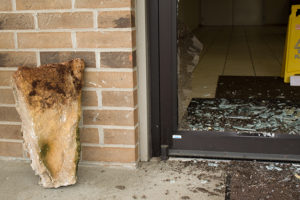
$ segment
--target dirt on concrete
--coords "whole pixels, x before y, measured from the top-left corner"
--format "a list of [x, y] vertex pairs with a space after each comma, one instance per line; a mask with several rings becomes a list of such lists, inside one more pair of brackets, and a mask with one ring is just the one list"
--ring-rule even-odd
[[279, 163], [269, 163], [247, 162], [231, 162], [229, 166], [228, 165], [227, 192], [230, 193], [226, 195], [228, 200], [269, 200], [293, 200], [300, 199], [300, 180], [298, 175], [300, 171], [300, 165], [295, 164]]
[[78, 182], [75, 186], [63, 187], [56, 189], [45, 189], [37, 185], [37, 178], [31, 170], [28, 162], [20, 161], [0, 161], [0, 166], [1, 170], [0, 177], [0, 199], [19, 200], [23, 200], [27, 199], [34, 200], [46, 199], [57, 200], [65, 199], [80, 200], [112, 200], [116, 199], [129, 200], [139, 199], [160, 200], [269, 200], [296, 200], [300, 199], [300, 164], [292, 163], [259, 162], [253, 161], [229, 161], [184, 159], [171, 158], [167, 161], [140, 162], [137, 169], [118, 168], [90, 165], [79, 165], [78, 178]]
[[140, 163], [137, 169], [121, 167], [114, 168], [105, 166], [80, 164], [78, 174], [78, 181], [76, 185], [54, 189], [44, 189], [37, 184], [38, 178], [30, 168], [29, 163], [17, 161], [0, 161], [0, 166], [1, 170], [0, 177], [0, 199], [19, 200], [63, 200], [67, 199], [78, 200], [132, 200], [137, 199], [141, 200], [145, 199], [154, 200], [179, 200], [183, 199], [202, 200], [224, 200], [225, 196], [225, 191], [224, 172], [216, 170], [208, 172], [201, 169], [195, 164], [189, 164], [179, 161], [160, 161], [144, 162]]
[[[225, 178], [225, 188], [222, 188], [222, 193], [225, 189], [225, 200], [296, 200], [300, 199], [300, 164], [296, 163], [261, 162], [251, 161], [231, 161], [229, 162], [193, 161], [182, 162], [184, 166], [194, 165], [198, 168], [208, 172], [222, 171]], [[214, 194], [202, 188], [198, 188], [199, 191], [212, 195]], [[214, 188], [214, 192], [218, 191], [218, 188]], [[204, 177], [199, 176], [199, 180]]]

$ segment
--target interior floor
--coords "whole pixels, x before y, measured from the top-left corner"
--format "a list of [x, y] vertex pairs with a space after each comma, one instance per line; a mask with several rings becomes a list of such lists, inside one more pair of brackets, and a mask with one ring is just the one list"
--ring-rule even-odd
[[205, 26], [203, 27], [199, 27], [194, 33], [203, 44], [203, 49], [201, 53], [199, 62], [192, 75], [192, 79], [191, 83], [192, 87], [192, 97], [205, 98], [214, 98], [219, 75], [248, 76], [280, 76], [283, 56], [286, 31], [286, 26]]

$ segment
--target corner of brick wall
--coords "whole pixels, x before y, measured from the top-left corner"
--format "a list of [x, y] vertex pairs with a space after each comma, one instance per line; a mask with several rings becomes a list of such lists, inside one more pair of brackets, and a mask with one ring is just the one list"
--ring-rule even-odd
[[15, 108], [15, 104], [10, 83], [11, 76], [18, 66], [29, 66], [34, 67], [48, 63], [58, 63], [78, 57], [82, 58], [86, 61], [85, 80], [85, 87], [83, 88], [82, 107], [83, 112], [80, 127], [82, 147], [81, 157], [82, 161], [91, 162], [134, 163], [138, 161], [138, 124], [136, 56], [135, 37], [136, 32], [135, 25], [135, 0], [55, 0], [51, 1], [29, 0], [1, 0], [0, 9], [0, 158], [12, 158], [27, 159], [26, 153], [23, 152], [22, 143], [21, 122]]

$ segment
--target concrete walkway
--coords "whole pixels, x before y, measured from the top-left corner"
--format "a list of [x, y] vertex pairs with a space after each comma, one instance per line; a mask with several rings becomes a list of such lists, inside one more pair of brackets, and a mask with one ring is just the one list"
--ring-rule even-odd
[[[35, 176], [28, 162], [20, 161], [2, 161], [0, 163], [0, 199], [3, 200], [99, 200], [109, 200], [114, 199], [121, 200], [138, 199], [169, 200], [184, 199], [207, 200], [225, 200], [225, 195], [224, 172], [216, 170], [212, 170], [207, 171], [196, 163], [190, 162], [173, 161], [161, 162], [154, 161], [145, 163], [141, 163], [138, 169], [130, 169], [80, 165], [78, 173], [78, 182], [76, 185], [57, 189], [44, 189], [38, 185], [38, 176]], [[212, 161], [211, 165], [216, 165]]]

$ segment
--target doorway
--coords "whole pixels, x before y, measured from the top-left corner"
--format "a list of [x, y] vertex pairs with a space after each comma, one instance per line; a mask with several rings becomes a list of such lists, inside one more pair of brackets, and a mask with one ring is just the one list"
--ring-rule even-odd
[[[246, 6], [235, 1], [221, 1], [229, 4], [217, 7], [219, 1], [201, 1], [197, 1], [197, 5], [192, 8], [196, 8], [202, 12], [193, 23], [178, 23], [178, 12], [181, 12], [180, 2], [169, 0], [165, 1], [154, 1], [149, 4], [152, 8], [150, 16], [150, 26], [158, 28], [150, 36], [152, 48], [150, 44], [151, 61], [157, 68], [152, 70], [152, 100], [152, 112], [158, 117], [152, 120], [152, 136], [154, 153], [173, 156], [192, 156], [222, 158], [240, 158], [274, 160], [299, 160], [300, 151], [297, 147], [300, 143], [300, 136], [296, 134], [278, 134], [264, 135], [265, 132], [259, 131], [254, 134], [249, 134], [250, 129], [255, 130], [250, 122], [246, 126], [240, 125], [223, 126], [229, 123], [227, 119], [231, 117], [233, 121], [256, 121], [250, 116], [244, 116], [240, 113], [260, 112], [265, 114], [265, 110], [257, 110], [263, 107], [276, 106], [283, 102], [267, 102], [262, 105], [260, 98], [249, 102], [249, 96], [265, 96], [267, 92], [266, 88], [262, 88], [263, 93], [256, 91], [250, 92], [238, 86], [243, 86], [247, 85], [248, 89], [257, 89], [257, 84], [265, 83], [267, 78], [268, 84], [281, 83], [279, 79], [281, 69], [282, 55], [286, 27], [281, 24], [262, 26], [267, 21], [274, 21], [274, 18], [266, 17], [266, 10], [260, 1], [250, 1], [255, 3], [247, 6], [248, 12], [240, 12], [239, 6]], [[181, 48], [180, 53], [186, 48], [190, 48], [191, 55], [186, 55], [187, 60], [190, 56], [192, 64], [181, 65], [184, 57], [177, 56], [177, 47]], [[177, 37], [184, 37], [184, 26], [192, 30], [188, 32], [189, 37], [182, 45]], [[216, 20], [211, 17], [209, 13], [216, 13], [221, 16], [225, 16], [224, 11], [229, 19]], [[253, 11], [260, 13], [253, 18], [249, 17]], [[267, 126], [271, 123], [258, 119]], [[153, 77], [159, 77], [159, 81], [153, 82]], [[191, 13], [187, 17], [181, 16], [182, 21], [190, 17]], [[238, 98], [244, 95], [248, 98], [242, 99]], [[217, 12], [204, 12], [210, 9]], [[288, 104], [289, 108], [298, 106]], [[283, 110], [287, 107], [281, 107], [277, 110]], [[271, 116], [263, 116], [267, 119]], [[194, 23], [199, 20], [200, 24]], [[154, 91], [155, 87], [159, 89]]]

